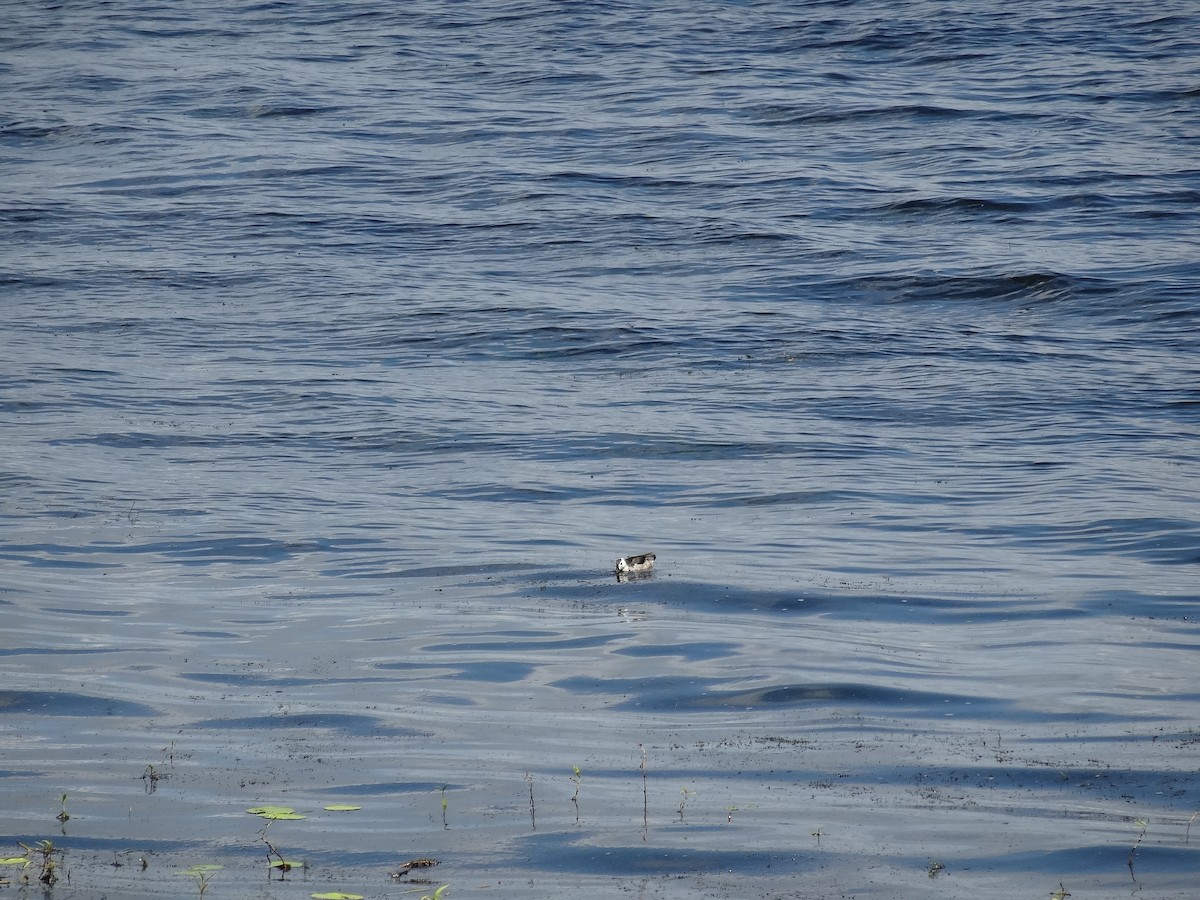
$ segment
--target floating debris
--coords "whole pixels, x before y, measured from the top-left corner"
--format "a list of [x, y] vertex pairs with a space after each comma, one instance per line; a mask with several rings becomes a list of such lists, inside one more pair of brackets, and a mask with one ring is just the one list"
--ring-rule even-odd
[[398, 871], [390, 873], [390, 877], [394, 879], [398, 879], [407, 875], [412, 869], [427, 868], [439, 865], [440, 861], [436, 859], [426, 857], [413, 859], [401, 865]]

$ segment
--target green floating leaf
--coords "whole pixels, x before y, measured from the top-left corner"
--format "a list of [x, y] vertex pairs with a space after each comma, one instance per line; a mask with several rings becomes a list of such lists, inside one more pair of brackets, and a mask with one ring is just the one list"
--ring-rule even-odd
[[324, 893], [316, 893], [309, 895], [315, 900], [364, 900], [363, 895], [339, 892], [326, 892]]
[[16, 857], [0, 858], [0, 865], [27, 865], [30, 861], [27, 856], [22, 856], [20, 857]]
[[325, 810], [330, 811], [354, 811], [361, 810], [363, 806], [348, 804], [332, 804], [324, 807]]
[[197, 864], [181, 871], [177, 874], [193, 877], [206, 874], [212, 872], [225, 868], [218, 864]]
[[270, 868], [279, 868], [285, 871], [295, 868], [304, 868], [304, 862], [291, 860], [272, 860], [269, 865]]
[[253, 815], [265, 815], [288, 814], [296, 812], [292, 807], [284, 806], [267, 805], [265, 806], [258, 806], [247, 809], [246, 812]]
[[308, 817], [303, 814], [299, 814], [292, 812], [286, 813], [268, 813], [260, 814], [261, 818], [272, 820], [302, 820]]

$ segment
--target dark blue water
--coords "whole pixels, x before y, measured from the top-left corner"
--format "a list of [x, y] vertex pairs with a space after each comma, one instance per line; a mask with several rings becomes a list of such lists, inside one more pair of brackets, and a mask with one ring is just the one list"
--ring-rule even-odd
[[[0, 770], [12, 841], [56, 836], [75, 860], [74, 891], [194, 893], [190, 879], [121, 882], [108, 856], [162, 840], [160, 873], [215, 859], [257, 872], [261, 848], [241, 809], [311, 790], [417, 804], [286, 836], [364, 892], [389, 889], [383, 829], [406, 828], [415, 854], [457, 854], [444, 878], [464, 897], [498, 871], [527, 894], [710, 896], [786, 889], [874, 897], [924, 895], [933, 857], [974, 897], [1050, 894], [1062, 880], [1093, 897], [1124, 896], [1131, 882], [1180, 898], [1197, 863], [1186, 825], [1200, 806], [1196, 751], [1200, 512], [1200, 9], [1188, 1], [1138, 8], [1072, 0], [1056, 3], [380, 3], [357, 3], [6, 4], [0, 44], [0, 423]], [[656, 576], [625, 585], [608, 575], [618, 554], [656, 551]], [[530, 830], [526, 775], [562, 794]], [[576, 819], [567, 774], [583, 769], [591, 815]], [[441, 829], [439, 785], [450, 784], [457, 834]], [[52, 818], [64, 790], [80, 805], [63, 835]], [[657, 778], [643, 820], [639, 744]], [[148, 794], [145, 766], [181, 769]]]

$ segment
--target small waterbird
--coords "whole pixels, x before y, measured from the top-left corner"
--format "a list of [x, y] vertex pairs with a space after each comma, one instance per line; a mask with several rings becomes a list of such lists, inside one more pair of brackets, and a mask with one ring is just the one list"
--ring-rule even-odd
[[625, 577], [644, 575], [652, 572], [656, 557], [655, 553], [645, 553], [640, 555], [633, 555], [619, 558], [615, 565], [615, 573], [619, 579]]

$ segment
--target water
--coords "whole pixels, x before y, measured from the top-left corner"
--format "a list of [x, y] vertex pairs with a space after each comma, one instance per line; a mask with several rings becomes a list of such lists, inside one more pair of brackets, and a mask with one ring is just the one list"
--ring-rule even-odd
[[[1200, 149], [1194, 4], [1116, 10], [1080, 2], [977, 4], [352, 4], [13, 5], [0, 40], [3, 418], [0, 682], [0, 858], [45, 837], [64, 849], [55, 897], [196, 896], [188, 865], [218, 862], [208, 896], [282, 898], [335, 889], [388, 897], [403, 889], [387, 876], [409, 857], [435, 856], [454, 896], [920, 896], [944, 888], [967, 895], [1191, 896], [1199, 859], [1188, 822], [1200, 808], [1197, 661]], [[310, 818], [271, 825], [269, 839], [311, 868], [270, 881], [251, 806], [287, 802]], [[617, 555], [657, 551], [656, 576], [621, 585], [609, 573]]]

